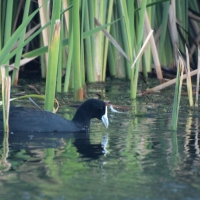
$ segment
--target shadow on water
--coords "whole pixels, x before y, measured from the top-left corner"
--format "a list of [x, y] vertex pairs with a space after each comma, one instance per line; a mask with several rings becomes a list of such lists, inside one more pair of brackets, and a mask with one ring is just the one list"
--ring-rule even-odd
[[[109, 136], [105, 135], [102, 137], [102, 141], [100, 143], [92, 144], [90, 140], [90, 134], [88, 133], [25, 133], [22, 132], [18, 133], [13, 133], [9, 135], [9, 151], [13, 151], [17, 152], [23, 149], [24, 150], [28, 151], [41, 149], [58, 148], [64, 148], [67, 143], [69, 142], [76, 147], [77, 151], [77, 153], [79, 153], [81, 158], [85, 158], [88, 160], [93, 159], [97, 159], [101, 156], [105, 154], [106, 150], [106, 146], [108, 142], [108, 137]], [[4, 139], [3, 134], [4, 133], [1, 133], [0, 138], [0, 143], [2, 144]]]

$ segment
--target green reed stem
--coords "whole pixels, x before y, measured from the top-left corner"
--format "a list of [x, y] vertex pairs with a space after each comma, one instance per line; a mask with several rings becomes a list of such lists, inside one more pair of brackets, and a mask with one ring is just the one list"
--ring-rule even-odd
[[48, 52], [48, 67], [47, 72], [46, 85], [45, 96], [46, 96], [45, 100], [45, 104], [44, 106], [45, 110], [53, 111], [51, 110], [53, 110], [55, 94], [56, 86], [57, 71], [58, 63], [60, 40], [60, 16], [61, 4], [61, 0], [57, 0], [57, 1], [53, 3], [52, 17], [51, 22], [52, 22], [51, 25], [50, 42]]

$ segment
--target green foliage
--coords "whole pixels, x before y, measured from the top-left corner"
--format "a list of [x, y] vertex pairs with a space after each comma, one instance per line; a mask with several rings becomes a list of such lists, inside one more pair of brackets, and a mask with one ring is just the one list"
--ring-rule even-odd
[[[168, 0], [160, 0], [138, 1], [124, 0], [96, 1], [84, 0], [80, 1], [70, 0], [56, 1], [51, 1], [52, 9], [48, 9], [47, 0], [42, 6], [38, 23], [42, 22], [42, 27], [35, 32], [29, 35], [26, 31], [27, 26], [38, 12], [39, 8], [28, 16], [28, 12], [33, 3], [28, 0], [19, 5], [24, 6], [21, 25], [16, 26], [21, 19], [17, 15], [22, 8], [10, 0], [6, 2], [1, 0], [2, 17], [0, 20], [0, 64], [11, 64], [11, 60], [15, 55], [15, 67], [18, 67], [13, 74], [12, 83], [17, 84], [17, 76], [22, 58], [33, 58], [41, 55], [42, 65], [42, 76], [47, 75], [47, 84], [46, 93], [49, 97], [45, 100], [53, 102], [55, 91], [67, 91], [74, 89], [75, 98], [83, 99], [83, 88], [86, 82], [105, 81], [108, 75], [112, 77], [131, 79], [130, 97], [136, 99], [139, 73], [143, 71], [145, 78], [152, 69], [153, 64], [160, 70], [161, 64], [170, 67], [176, 63], [176, 52], [175, 43], [183, 53], [186, 42], [189, 46], [190, 58], [192, 63], [196, 62], [197, 56], [193, 42], [194, 36], [199, 33], [191, 30], [196, 30], [200, 26], [194, 20], [190, 25], [188, 22], [188, 14], [196, 15], [199, 11], [198, 2], [185, 0], [183, 4], [178, 1], [172, 2]], [[149, 30], [148, 26], [154, 30], [154, 40], [156, 45], [154, 49], [151, 43], [148, 46], [145, 55], [138, 60], [134, 69], [130, 68], [142, 46]], [[52, 37], [55, 20], [55, 15], [57, 19], [62, 19], [60, 25], [61, 32], [54, 47], [52, 47]], [[42, 32], [40, 46], [27, 51], [22, 55], [23, 48], [33, 40], [33, 38]], [[155, 52], [159, 52], [158, 65], [155, 60]], [[65, 72], [64, 87], [62, 87], [62, 80], [63, 72]], [[45, 108], [52, 109], [53, 103], [49, 107], [45, 105]], [[178, 27], [175, 19], [178, 18]], [[52, 16], [51, 20], [47, 16]]]
[[175, 88], [174, 100], [173, 107], [172, 117], [171, 126], [171, 130], [177, 130], [178, 118], [179, 111], [180, 105], [181, 93], [182, 85], [183, 77], [182, 79], [183, 73], [183, 71], [184, 67], [182, 58], [179, 58], [179, 65], [177, 71], [176, 83]]
[[51, 23], [50, 42], [48, 49], [48, 66], [47, 73], [46, 84], [45, 97], [46, 95], [45, 102], [45, 107], [44, 105], [45, 110], [53, 111], [54, 106], [54, 102], [56, 86], [56, 82], [58, 66], [58, 62], [60, 46], [60, 16], [61, 4], [61, 0], [57, 0], [59, 1], [54, 2], [53, 7]]

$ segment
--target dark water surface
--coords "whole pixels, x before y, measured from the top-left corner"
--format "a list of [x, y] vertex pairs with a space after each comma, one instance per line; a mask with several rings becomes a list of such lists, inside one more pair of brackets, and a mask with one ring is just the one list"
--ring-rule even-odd
[[[113, 104], [124, 105], [133, 109], [122, 114], [109, 112], [109, 120], [110, 124], [108, 129], [104, 128], [100, 121], [96, 120], [92, 121], [90, 134], [50, 134], [42, 135], [38, 134], [10, 135], [8, 157], [1, 166], [0, 175], [0, 193], [1, 199], [21, 199], [26, 200], [33, 199], [72, 200], [76, 199], [85, 200], [101, 199], [126, 200], [174, 200], [181, 199], [187, 200], [200, 199], [200, 173], [199, 122], [198, 124], [199, 114], [198, 109], [189, 109], [186, 97], [182, 97], [179, 118], [178, 131], [170, 131], [171, 116], [173, 100], [173, 89], [150, 95], [149, 99], [144, 97], [139, 97], [136, 102], [132, 102], [129, 96], [129, 82], [117, 80], [102, 84], [92, 84], [88, 86], [88, 96], [93, 98], [97, 92], [104, 95], [105, 100], [110, 100]], [[72, 116], [75, 110], [74, 108], [67, 108], [68, 113]], [[7, 151], [2, 147], [1, 154], [5, 155]], [[66, 111], [63, 105], [60, 113]], [[143, 89], [146, 87], [139, 85]]]

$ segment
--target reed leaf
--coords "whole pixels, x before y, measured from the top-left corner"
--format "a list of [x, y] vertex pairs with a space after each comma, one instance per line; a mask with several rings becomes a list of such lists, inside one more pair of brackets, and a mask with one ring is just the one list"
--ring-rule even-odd
[[177, 75], [175, 89], [174, 99], [172, 115], [171, 128], [171, 130], [177, 130], [178, 118], [180, 104], [181, 92], [182, 87], [183, 75], [184, 66], [183, 61], [181, 57], [179, 57], [179, 64], [177, 68]]
[[[104, 42], [105, 42], [105, 38], [102, 32], [97, 32], [95, 35], [95, 51], [94, 49], [95, 55], [95, 67], [96, 77], [97, 81], [102, 81], [102, 77], [103, 61], [103, 53], [105, 49]], [[107, 0], [103, 0], [105, 1], [96, 1], [95, 8], [95, 17], [101, 24], [105, 24], [106, 15], [105, 13], [105, 9], [107, 5]]]
[[162, 64], [166, 64], [167, 60], [166, 62], [166, 57], [168, 54], [166, 52], [166, 48], [165, 48], [167, 33], [168, 18], [169, 8], [170, 2], [165, 2], [163, 5], [162, 19], [161, 28], [161, 34], [159, 44], [159, 49], [160, 49], [159, 53], [159, 57], [162, 63]]
[[195, 106], [196, 107], [198, 107], [198, 103], [199, 89], [199, 80], [200, 76], [199, 78], [200, 74], [200, 46], [198, 46], [198, 56], [197, 71], [197, 76], [196, 91]]
[[45, 110], [53, 111], [55, 94], [56, 88], [56, 83], [57, 73], [58, 63], [60, 40], [60, 16], [61, 4], [61, 0], [54, 2], [53, 6], [52, 17], [51, 21], [54, 22], [56, 22], [51, 24], [51, 29], [50, 38], [51, 38], [48, 51], [48, 65], [46, 82], [45, 97], [45, 104], [44, 106]]
[[[143, 36], [143, 29], [145, 16], [146, 8], [146, 3], [147, 3], [146, 1], [142, 1], [142, 3], [140, 0], [141, 4], [141, 10], [139, 12], [139, 21], [138, 28], [136, 34], [137, 32], [137, 37], [136, 52], [138, 53], [140, 50], [142, 44]], [[132, 76], [133, 81], [132, 79], [131, 84], [132, 82], [131, 89], [131, 93], [130, 95], [132, 99], [136, 98], [138, 82], [139, 70], [139, 66], [140, 62], [138, 61], [136, 64], [136, 66], [134, 70], [134, 76]]]
[[8, 124], [9, 119], [9, 115], [10, 101], [10, 94], [11, 80], [9, 75], [8, 68], [4, 67], [6, 66], [1, 66], [2, 85], [2, 97], [3, 113], [3, 122], [4, 132], [7, 133], [9, 132], [9, 122]]
[[[23, 53], [23, 57], [28, 58], [37, 57], [42, 55], [48, 52], [48, 46], [43, 46], [45, 47], [41, 47], [29, 52], [28, 52], [24, 54]], [[36, 35], [34, 34], [33, 33], [32, 39], [38, 34], [42, 31], [41, 30], [50, 24], [49, 22], [47, 25], [46, 23], [46, 26], [41, 28], [41, 29], [39, 29]], [[68, 39], [69, 38], [65, 39], [62, 41], [62, 45], [63, 47], [67, 45], [68, 45]], [[24, 41], [27, 42], [22, 45], [26, 45], [26, 43], [28, 43], [31, 39], [28, 41]]]
[[4, 46], [0, 53], [0, 65], [5, 64], [3, 63], [7, 62], [8, 58], [7, 56], [8, 56], [13, 46], [17, 40], [21, 35], [23, 31], [31, 20], [36, 14], [38, 12], [39, 8], [36, 10], [28, 17], [27, 18], [17, 29], [12, 35]]
[[[39, 12], [40, 16], [41, 26], [43, 26], [49, 22], [50, 20], [50, 10], [49, 6], [50, 8], [49, 1], [47, 0], [38, 0], [38, 5], [41, 6], [42, 6]], [[49, 42], [50, 32], [50, 30], [48, 26], [47, 28], [42, 30], [42, 34], [41, 39], [42, 39], [42, 43], [44, 46], [48, 46]], [[46, 73], [48, 58], [48, 54], [46, 54], [41, 56], [41, 65], [42, 76], [43, 78], [46, 77]], [[43, 63], [42, 61], [43, 59], [44, 61]]]
[[[91, 37], [86, 37], [85, 40], [85, 46], [84, 44], [85, 50], [85, 61], [87, 73], [87, 81], [90, 82], [94, 82], [95, 80], [95, 74], [94, 63], [93, 64], [94, 59], [91, 59], [93, 53], [92, 50], [92, 44]], [[90, 26], [89, 22], [90, 22], [89, 18], [88, 1], [86, 0], [82, 2], [86, 3], [84, 5], [84, 21], [82, 25], [84, 24], [85, 30], [85, 31], [89, 31], [90, 30]], [[81, 52], [83, 52], [82, 50]]]
[[[15, 57], [15, 62], [14, 64], [16, 68], [13, 70], [12, 77], [12, 84], [13, 84], [17, 85], [18, 81], [19, 72], [20, 62], [22, 54], [22, 47], [17, 53]], [[26, 0], [23, 16], [22, 23], [25, 21], [28, 16], [29, 12], [30, 4], [30, 0]], [[26, 29], [24, 29], [19, 39], [18, 45], [23, 43], [23, 42], [25, 38]]]
[[192, 84], [190, 72], [190, 63], [188, 49], [186, 45], [185, 44], [186, 56], [186, 64], [185, 69], [186, 67], [187, 81], [187, 89], [188, 95], [189, 105], [192, 106], [194, 105], [193, 99], [192, 88]]
[[[105, 45], [104, 43], [105, 48], [103, 58], [104, 58], [103, 63], [102, 76], [102, 80], [105, 81], [106, 77], [106, 71], [107, 61], [108, 51], [109, 47], [108, 49], [109, 42], [108, 38], [105, 38]], [[109, 0], [108, 5], [108, 12], [107, 21], [105, 22], [110, 23], [112, 15], [113, 4], [114, 2], [113, 0]], [[111, 26], [107, 27], [107, 32], [110, 33], [110, 27]]]
[[[4, 61], [5, 62], [13, 57], [19, 50], [25, 46], [35, 37], [45, 28], [50, 25], [50, 22], [43, 27], [38, 30], [26, 40], [22, 43], [17, 46], [17, 48], [15, 48], [12, 52], [7, 55]], [[31, 54], [27, 53], [23, 54], [22, 57], [30, 58], [38, 56], [38, 54], [40, 55], [43, 53], [48, 52], [48, 47], [42, 47], [44, 48], [39, 48], [39, 50], [32, 51], [35, 52], [40, 51], [40, 54], [38, 53], [29, 53]], [[29, 56], [26, 56], [27, 55]]]
[[75, 99], [79, 99], [79, 100], [83, 99], [83, 89], [81, 77], [81, 73], [80, 58], [81, 58], [80, 53], [80, 43], [81, 45], [80, 38], [80, 24], [79, 13], [79, 9], [80, 1], [78, 0], [74, 1], [73, 2], [72, 21], [73, 25], [72, 27], [73, 29], [73, 46], [74, 44], [73, 51], [73, 57], [72, 63], [74, 67], [74, 80], [77, 80], [75, 81], [74, 82], [74, 95]]
[[[119, 33], [121, 38], [122, 44], [122, 48], [123, 48], [125, 53], [130, 57], [129, 53], [130, 53], [129, 49], [130, 45], [129, 47], [129, 42], [128, 40], [126, 26], [127, 28], [126, 21], [127, 20], [120, 20], [119, 23], [119, 28], [120, 33]], [[131, 72], [130, 65], [130, 61], [126, 60], [124, 61], [125, 63], [125, 68], [126, 76], [130, 81], [131, 77]], [[124, 17], [123, 9], [122, 8], [122, 3], [124, 2], [119, 1], [118, 0], [116, 4], [117, 8], [117, 11], [120, 18], [123, 17]], [[124, 12], [127, 14], [127, 11]]]

